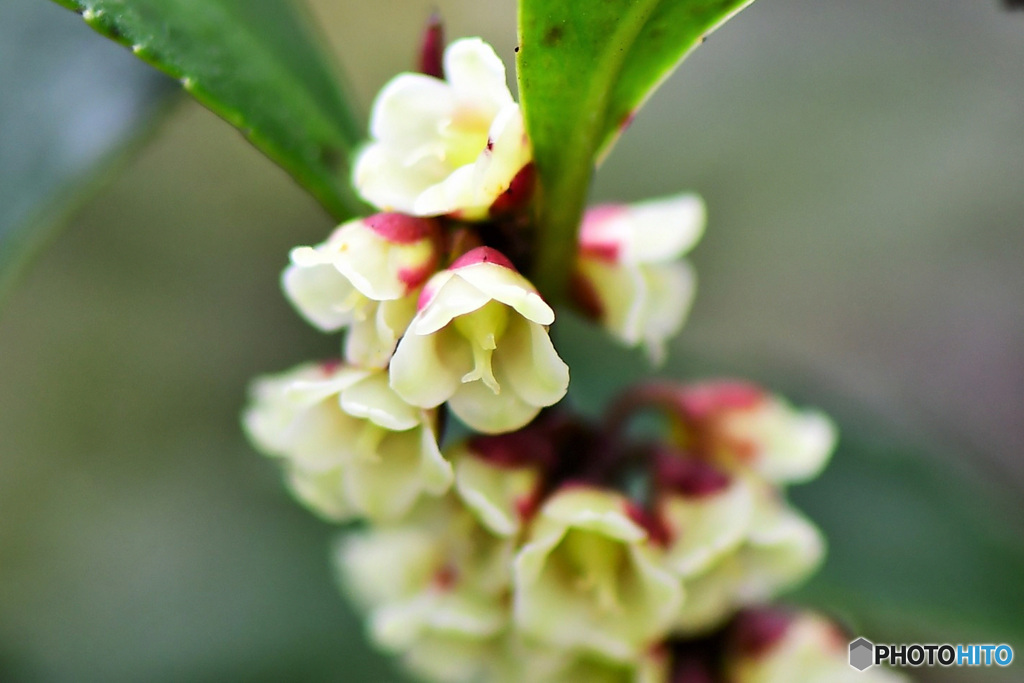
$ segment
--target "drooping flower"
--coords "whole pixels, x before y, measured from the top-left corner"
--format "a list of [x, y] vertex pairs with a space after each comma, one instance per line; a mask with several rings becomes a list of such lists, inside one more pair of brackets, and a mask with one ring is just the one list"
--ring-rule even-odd
[[575, 299], [584, 311], [599, 320], [606, 329], [629, 346], [644, 345], [653, 362], [661, 362], [665, 356], [665, 342], [682, 328], [695, 293], [695, 276], [692, 268], [681, 257], [692, 248], [703, 232], [705, 217], [704, 203], [695, 194], [678, 196], [628, 205], [603, 205], [587, 210], [582, 223], [574, 284]]
[[365, 530], [341, 538], [335, 558], [343, 586], [356, 603], [369, 612], [369, 632], [374, 641], [385, 650], [401, 655], [406, 666], [421, 676], [438, 681], [475, 681], [480, 671], [492, 663], [501, 649], [501, 638], [508, 621], [507, 597], [510, 583], [511, 541], [497, 538], [484, 529], [467, 510], [450, 497], [423, 501], [402, 525]]
[[803, 482], [815, 478], [824, 467], [836, 443], [836, 431], [830, 419], [822, 413], [811, 410], [797, 410], [780, 397], [772, 395], [753, 384], [731, 381], [717, 381], [683, 387], [676, 397], [688, 441], [727, 468], [750, 468], [769, 481], [778, 484]]
[[542, 407], [553, 405], [564, 396], [569, 382], [568, 368], [556, 353], [546, 330], [555, 315], [531, 285], [502, 254], [488, 247], [479, 247], [465, 254], [448, 269], [430, 278], [419, 300], [419, 310], [397, 348], [390, 364], [391, 386], [408, 403], [425, 408], [435, 407], [446, 401], [454, 414], [475, 430], [485, 433], [499, 433], [519, 429], [535, 417]]
[[526, 542], [516, 557], [514, 569], [514, 618], [524, 634], [555, 647], [583, 649], [623, 661], [637, 657], [663, 635], [681, 607], [683, 596], [679, 581], [664, 564], [647, 531], [631, 517], [629, 500], [613, 492], [576, 485], [559, 491], [547, 500], [533, 521]]
[[465, 220], [485, 219], [491, 206], [513, 185], [514, 178], [532, 159], [521, 113], [506, 84], [504, 66], [491, 47], [477, 37], [452, 42], [443, 53], [444, 80], [424, 74], [402, 73], [385, 85], [373, 104], [370, 125], [371, 143], [359, 154], [354, 167], [354, 184], [364, 199], [383, 210], [422, 216], [454, 215]]
[[542, 473], [536, 459], [539, 451], [543, 451], [547, 445], [541, 438], [533, 439], [527, 429], [498, 436], [477, 437], [455, 447], [447, 454], [450, 461], [454, 463], [456, 492], [465, 504], [493, 534], [509, 537], [518, 534], [525, 520], [534, 511], [540, 491]]
[[862, 672], [854, 669], [848, 663], [847, 646], [849, 639], [836, 625], [819, 615], [809, 612], [788, 612], [777, 609], [762, 608], [741, 613], [731, 628], [725, 659], [727, 680], [737, 683], [785, 683], [791, 681], [806, 683], [897, 683], [908, 680], [903, 676], [887, 668], [873, 667]]
[[436, 440], [436, 413], [409, 406], [390, 390], [386, 371], [360, 369], [338, 364], [307, 364], [277, 375], [260, 378], [253, 385], [250, 405], [244, 415], [244, 424], [253, 443], [268, 454], [282, 459], [293, 491], [302, 502], [327, 519], [344, 520], [357, 513], [378, 520], [392, 520], [404, 516], [422, 494], [439, 495], [448, 490], [453, 480], [452, 468], [439, 451]]
[[313, 325], [325, 331], [349, 328], [344, 352], [348, 361], [365, 367], [384, 367], [414, 314], [419, 290], [436, 269], [441, 231], [436, 221], [393, 213], [383, 213], [347, 222], [334, 231], [325, 242], [314, 247], [298, 247], [291, 252], [291, 263], [282, 274], [282, 285], [286, 294], [301, 314]]
[[660, 519], [667, 532], [666, 562], [682, 580], [687, 597], [674, 623], [676, 633], [692, 634], [704, 633], [717, 627], [741, 608], [763, 602], [806, 579], [820, 564], [824, 556], [824, 541], [816, 527], [786, 503], [776, 491], [754, 479], [733, 476], [724, 488], [709, 492], [676, 492], [663, 495], [659, 502]]

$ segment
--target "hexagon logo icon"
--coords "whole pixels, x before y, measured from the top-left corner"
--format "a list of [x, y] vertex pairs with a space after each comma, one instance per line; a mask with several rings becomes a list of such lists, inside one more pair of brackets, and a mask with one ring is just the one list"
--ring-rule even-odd
[[873, 665], [873, 651], [874, 647], [873, 643], [861, 637], [849, 643], [849, 665], [860, 671], [864, 671]]

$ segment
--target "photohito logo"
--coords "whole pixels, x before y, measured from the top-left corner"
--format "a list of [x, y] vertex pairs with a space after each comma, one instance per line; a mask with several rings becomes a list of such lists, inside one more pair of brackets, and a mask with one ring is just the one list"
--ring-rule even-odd
[[1008, 666], [1012, 663], [1014, 655], [1013, 648], [1005, 644], [996, 645], [992, 644], [874, 644], [861, 636], [849, 644], [849, 665], [861, 672], [874, 665], [885, 663], [901, 666], [979, 666]]

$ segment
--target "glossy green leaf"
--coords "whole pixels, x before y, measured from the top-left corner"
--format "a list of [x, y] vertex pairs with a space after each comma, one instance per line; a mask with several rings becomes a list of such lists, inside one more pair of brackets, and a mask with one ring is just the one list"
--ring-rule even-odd
[[531, 136], [540, 186], [536, 217], [538, 225], [536, 283], [550, 297], [559, 299], [566, 285], [567, 273], [575, 247], [575, 237], [596, 157], [603, 155], [643, 101], [705, 35], [752, 0], [605, 0], [601, 2], [575, 2], [571, 0], [521, 0], [519, 8], [519, 51], [517, 57], [519, 89], [528, 132]]
[[92, 28], [131, 49], [137, 56], [179, 80], [187, 91], [203, 104], [239, 129], [251, 142], [281, 166], [320, 201], [335, 218], [341, 219], [359, 211], [361, 206], [350, 185], [347, 160], [361, 137], [336, 76], [321, 54], [316, 41], [293, 3], [282, 0], [55, 0], [80, 13]]
[[154, 115], [174, 92], [173, 83], [135, 61], [114, 45], [98, 40], [73, 17], [54, 5], [36, 0], [5, 0], [0, 21], [0, 224], [0, 295], [7, 291], [20, 271], [51, 237], [75, 203], [102, 180], [111, 161], [148, 126]]

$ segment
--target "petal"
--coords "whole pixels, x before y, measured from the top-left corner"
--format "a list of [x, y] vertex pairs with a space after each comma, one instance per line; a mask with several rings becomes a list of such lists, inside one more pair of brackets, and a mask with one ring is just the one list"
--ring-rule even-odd
[[388, 373], [383, 370], [371, 375], [341, 392], [341, 405], [344, 411], [353, 416], [366, 419], [386, 429], [400, 432], [420, 425], [421, 411], [403, 401], [390, 387]]
[[436, 573], [445, 561], [437, 540], [424, 529], [403, 526], [388, 528], [377, 527], [368, 531], [349, 533], [339, 537], [334, 557], [342, 584], [353, 601], [365, 608], [407, 599], [423, 591], [432, 581]]
[[440, 123], [452, 117], [456, 104], [452, 88], [443, 81], [423, 74], [403, 73], [395, 77], [383, 87], [373, 104], [370, 121], [370, 133], [373, 138], [386, 142], [391, 146], [399, 148], [415, 145], [425, 139], [437, 136]]
[[448, 406], [459, 419], [474, 430], [487, 434], [497, 434], [516, 430], [528, 424], [539, 412], [540, 408], [524, 401], [511, 387], [511, 380], [498, 364], [493, 368], [498, 385], [507, 387], [496, 394], [480, 380], [460, 384], [453, 395], [449, 399]]
[[488, 205], [508, 188], [513, 178], [532, 159], [532, 152], [526, 133], [522, 113], [518, 104], [513, 102], [503, 107], [494, 118], [488, 133], [491, 144], [490, 153], [481, 155], [476, 164], [480, 197], [480, 202], [489, 201]]
[[690, 265], [682, 261], [641, 266], [640, 271], [643, 278], [646, 297], [642, 320], [639, 321], [639, 333], [642, 337], [652, 362], [656, 364], [663, 362], [665, 355], [665, 342], [679, 332], [683, 325], [694, 299], [696, 287], [696, 277]]
[[616, 258], [623, 263], [651, 263], [675, 260], [692, 248], [702, 235], [705, 222], [705, 209], [703, 201], [697, 195], [686, 194], [626, 205], [593, 207], [584, 218], [584, 242], [600, 245], [615, 245], [617, 253]]
[[355, 513], [343, 493], [340, 468], [323, 472], [309, 471], [298, 468], [289, 468], [286, 473], [286, 483], [295, 497], [312, 511], [329, 521], [340, 522], [350, 519]]
[[539, 475], [535, 470], [526, 467], [520, 468], [496, 467], [475, 456], [468, 450], [462, 449], [455, 466], [455, 485], [461, 498], [487, 528], [499, 536], [512, 536], [519, 532], [521, 522], [519, 508], [520, 502], [529, 499], [537, 488]]
[[398, 298], [405, 295], [405, 285], [397, 278], [397, 272], [392, 267], [393, 253], [396, 247], [377, 235], [360, 221], [354, 221], [345, 225], [338, 231], [332, 255], [332, 265], [366, 297], [378, 301]]
[[389, 367], [391, 388], [406, 402], [424, 408], [434, 408], [450, 398], [462, 386], [460, 378], [473, 369], [472, 353], [467, 343], [453, 330], [446, 329], [431, 335], [406, 334], [399, 343]]
[[353, 183], [363, 199], [382, 211], [399, 211], [416, 215], [414, 205], [417, 197], [425, 190], [445, 177], [444, 169], [424, 169], [422, 164], [407, 164], [405, 156], [378, 143], [365, 146], [358, 155], [353, 168]]
[[476, 170], [474, 164], [468, 164], [454, 170], [439, 182], [426, 188], [415, 198], [412, 211], [414, 215], [427, 216], [439, 216], [456, 213], [465, 220], [478, 220], [484, 218], [491, 202], [481, 201], [479, 196]]
[[683, 577], [701, 574], [725, 554], [735, 550], [745, 538], [751, 523], [754, 506], [752, 492], [742, 479], [734, 478], [728, 487], [713, 494], [694, 497], [685, 497], [678, 495], [669, 495], [660, 508], [661, 514], [672, 534], [673, 540], [667, 551], [667, 562]]
[[491, 117], [502, 107], [513, 101], [506, 82], [506, 74], [504, 65], [491, 46], [478, 38], [468, 38], [455, 41], [444, 51], [444, 70], [446, 79], [460, 100], [475, 102], [480, 108], [490, 110]]
[[546, 329], [539, 324], [520, 318], [513, 317], [509, 322], [505, 333], [502, 337], [494, 354], [494, 362], [500, 372], [507, 378], [511, 388], [522, 400], [531, 405], [541, 407], [553, 405], [562, 399], [566, 393], [569, 382], [569, 369], [557, 354]]
[[637, 266], [617, 264], [583, 256], [578, 260], [577, 269], [590, 284], [600, 303], [602, 325], [623, 342], [630, 346], [634, 346], [642, 342], [642, 312], [646, 302], [646, 288], [642, 274]]
[[647, 537], [646, 531], [632, 520], [627, 513], [627, 501], [623, 496], [600, 489], [583, 486], [573, 486], [559, 491], [546, 502], [540, 514], [546, 518], [563, 525], [594, 531], [615, 539], [627, 542], [639, 542]]
[[528, 320], [543, 325], [550, 325], [554, 320], [554, 313], [550, 306], [540, 297], [535, 288], [526, 278], [514, 270], [498, 264], [489, 262], [478, 262], [454, 270], [456, 277], [460, 278], [490, 298], [510, 306]]
[[417, 315], [409, 327], [411, 332], [417, 335], [428, 335], [436, 332], [450, 323], [453, 318], [470, 313], [482, 307], [492, 299], [489, 295], [460, 276], [458, 272], [438, 273], [438, 275], [427, 282], [427, 289], [433, 293], [427, 304]]
[[[424, 442], [417, 430], [388, 434], [379, 445], [376, 459], [355, 458], [345, 467], [344, 478], [345, 492], [353, 506], [372, 520], [383, 521], [397, 520], [408, 512], [424, 490], [423, 470], [422, 466]], [[447, 482], [450, 486], [452, 478], [450, 465], [443, 461], [443, 466], [447, 471]], [[436, 451], [435, 443], [432, 450]]]
[[420, 475], [424, 490], [433, 495], [440, 495], [448, 491], [452, 484], [454, 479], [453, 469], [451, 464], [442, 454], [438, 446], [438, 438], [431, 425], [431, 420], [425, 415], [422, 419], [422, 427], [419, 432], [421, 442], [420, 447], [421, 456], [420, 467]]
[[[346, 305], [354, 291], [352, 284], [330, 264], [301, 266], [293, 263], [283, 271], [281, 281], [282, 287], [286, 295], [298, 311], [309, 323], [324, 331], [336, 331], [354, 320], [352, 306]], [[303, 252], [297, 252], [301, 260]]]

